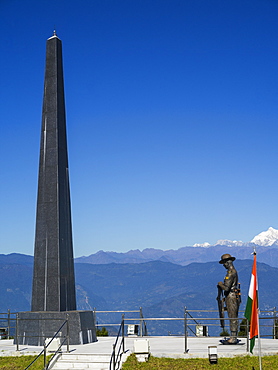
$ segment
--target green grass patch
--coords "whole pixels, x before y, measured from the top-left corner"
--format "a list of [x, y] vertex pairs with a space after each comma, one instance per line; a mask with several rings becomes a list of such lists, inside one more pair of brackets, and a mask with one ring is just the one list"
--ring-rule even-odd
[[[259, 361], [258, 357], [252, 356], [248, 356], [229, 358], [218, 358], [218, 364], [210, 364], [208, 359], [180, 359], [164, 358], [150, 357], [149, 361], [144, 363], [139, 363], [134, 354], [131, 354], [123, 365], [122, 370], [182, 370], [186, 369], [191, 370], [207, 370], [205, 369], [214, 370], [253, 370], [251, 369], [259, 370]], [[278, 369], [278, 356], [264, 356], [262, 359], [262, 364], [263, 370], [271, 370]]]
[[[21, 356], [1, 356], [0, 359], [0, 370], [22, 370], [26, 368], [35, 358], [37, 356], [31, 356], [23, 355]], [[30, 370], [42, 370], [44, 366], [44, 361], [43, 357], [40, 357], [30, 368]], [[49, 361], [51, 357], [51, 355], [47, 357], [47, 361]]]

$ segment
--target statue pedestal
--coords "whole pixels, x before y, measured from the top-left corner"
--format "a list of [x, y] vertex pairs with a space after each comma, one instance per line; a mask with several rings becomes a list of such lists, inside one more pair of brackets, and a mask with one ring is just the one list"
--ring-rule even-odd
[[[18, 318], [17, 337], [13, 340], [16, 345], [18, 337], [18, 344], [25, 345], [43, 346], [46, 338], [52, 338], [57, 331], [59, 331], [58, 337], [62, 337], [61, 342], [66, 336], [68, 330], [69, 338], [69, 344], [74, 345], [91, 343], [97, 341], [93, 315], [93, 311], [65, 311], [61, 312], [53, 311], [41, 311], [35, 312], [29, 311], [31, 312], [22, 312], [18, 313]], [[63, 323], [68, 317], [68, 329], [66, 324], [59, 330]]]

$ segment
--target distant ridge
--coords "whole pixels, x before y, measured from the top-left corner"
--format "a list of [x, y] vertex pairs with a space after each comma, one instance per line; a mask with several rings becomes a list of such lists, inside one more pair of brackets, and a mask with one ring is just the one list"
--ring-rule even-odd
[[219, 259], [222, 254], [227, 253], [227, 248], [229, 249], [229, 253], [234, 255], [237, 259], [250, 259], [255, 246], [258, 251], [258, 260], [274, 267], [278, 267], [278, 230], [271, 227], [266, 231], [261, 233], [254, 237], [251, 242], [245, 243], [241, 241], [219, 240], [216, 244], [212, 245], [208, 243], [200, 244], [194, 244], [194, 246], [188, 246], [180, 248], [176, 250], [170, 249], [165, 251], [160, 249], [149, 248], [142, 250], [131, 250], [124, 253], [104, 251], [102, 250], [88, 256], [83, 256], [75, 259], [75, 262], [80, 263], [100, 264], [117, 263], [140, 263], [154, 261], [160, 261], [169, 262], [185, 266], [193, 262], [211, 262]]
[[[236, 257], [236, 259], [252, 259], [252, 254], [254, 249], [254, 245], [246, 245], [239, 247], [233, 247], [225, 245], [216, 245], [208, 248], [198, 247], [184, 247], [177, 250], [169, 250], [165, 251], [158, 249], [152, 249], [152, 253], [150, 254], [150, 250], [142, 250], [139, 255], [137, 251], [130, 251], [126, 253], [108, 252], [100, 251], [87, 257], [85, 256], [74, 259], [76, 263], [101, 264], [106, 264], [115, 263], [119, 264], [132, 263], [141, 263], [155, 261], [160, 261], [169, 262], [184, 266], [194, 262], [202, 263], [209, 262], [218, 261], [222, 254], [229, 253]], [[258, 260], [268, 264], [273, 267], [278, 267], [278, 247], [265, 247], [257, 246]]]
[[16, 253], [13, 253], [9, 254], [0, 254], [0, 264], [4, 264], [2, 263], [9, 264], [19, 264], [32, 265], [33, 263], [33, 256], [22, 254]]
[[[137, 264], [131, 263], [122, 264], [116, 263], [104, 264], [85, 264], [79, 263], [75, 265], [78, 309], [85, 310], [133, 310], [143, 306], [144, 317], [183, 317], [183, 311], [185, 306], [189, 309], [217, 309], [216, 297], [217, 293], [216, 283], [225, 276], [225, 269], [218, 263], [219, 257], [215, 261], [204, 263], [194, 263], [184, 266], [167, 262], [157, 261]], [[32, 265], [23, 263], [27, 256], [22, 256], [22, 264], [16, 263], [4, 263], [0, 254], [0, 312], [6, 312], [9, 308], [12, 312], [30, 310], [32, 275]], [[260, 299], [260, 310], [277, 308], [277, 291], [278, 269], [263, 263], [258, 262], [258, 268]], [[246, 260], [236, 259], [235, 264], [240, 278], [242, 297], [242, 305], [240, 309], [244, 310], [248, 292], [252, 265], [252, 260]], [[167, 335], [168, 331], [182, 334], [183, 325], [179, 325], [181, 332], [178, 332], [172, 322], [170, 326], [164, 323], [160, 328], [160, 335]], [[109, 317], [110, 322], [120, 322], [121, 314]], [[108, 320], [108, 316], [98, 316], [99, 324]], [[153, 324], [149, 323], [148, 329], [150, 336]]]

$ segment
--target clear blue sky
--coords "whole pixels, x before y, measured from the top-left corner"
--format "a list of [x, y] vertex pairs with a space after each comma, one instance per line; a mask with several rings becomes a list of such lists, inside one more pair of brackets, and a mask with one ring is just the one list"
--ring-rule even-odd
[[0, 0], [1, 76], [0, 103], [0, 205], [0, 253], [15, 252], [33, 254], [40, 135], [46, 39], [52, 36], [54, 25], [63, 44], [65, 88], [75, 256], [88, 255], [100, 250], [121, 251], [149, 248], [173, 249], [202, 242], [215, 243], [219, 238], [247, 241], [270, 226], [278, 228], [278, 26], [278, 0], [82, 0], [78, 1], [40, 0]]

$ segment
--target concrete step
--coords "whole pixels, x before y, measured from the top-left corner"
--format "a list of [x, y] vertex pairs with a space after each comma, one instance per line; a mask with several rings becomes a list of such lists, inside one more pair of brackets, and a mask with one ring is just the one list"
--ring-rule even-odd
[[52, 368], [54, 370], [58, 369], [69, 370], [77, 369], [81, 370], [85, 369], [104, 370], [108, 370], [110, 362], [111, 354], [75, 354], [68, 353], [60, 355], [61, 356]]

